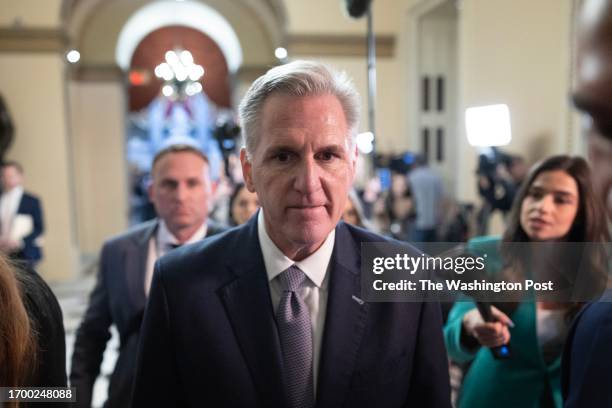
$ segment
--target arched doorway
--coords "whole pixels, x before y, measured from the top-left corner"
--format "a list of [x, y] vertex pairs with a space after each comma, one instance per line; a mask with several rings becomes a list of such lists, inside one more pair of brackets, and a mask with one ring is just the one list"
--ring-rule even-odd
[[[220, 47], [227, 64], [228, 77], [227, 83], [230, 90], [229, 103], [234, 107], [252, 80], [276, 62], [273, 49], [284, 42], [286, 20], [283, 0], [194, 0], [190, 1], [110, 0], [62, 0], [62, 16], [63, 26], [70, 39], [70, 45], [81, 52], [81, 60], [67, 71], [67, 79], [70, 98], [68, 112], [71, 122], [72, 153], [74, 158], [74, 198], [77, 208], [78, 245], [81, 252], [95, 256], [105, 239], [124, 230], [128, 225], [129, 182], [126, 155], [126, 141], [131, 103], [128, 79], [134, 53], [141, 42], [150, 34], [157, 30], [179, 26], [188, 27], [206, 35]], [[206, 78], [213, 68], [207, 68], [201, 85], [206, 88]], [[211, 97], [215, 104], [224, 104]]]
[[[231, 118], [231, 87], [228, 63], [220, 46], [209, 36], [201, 31], [185, 26], [168, 26], [157, 29], [145, 36], [135, 49], [130, 62], [128, 89], [128, 103], [129, 107], [126, 148], [128, 166], [130, 173], [130, 222], [137, 223], [152, 218], [155, 214], [146, 194], [150, 165], [155, 154], [168, 145], [178, 143], [194, 145], [209, 157], [212, 179], [219, 179], [223, 170], [223, 146], [216, 137], [218, 122]], [[172, 73], [177, 64], [185, 69], [189, 67], [202, 75], [198, 78]], [[162, 65], [166, 68], [168, 76], [160, 74]]]

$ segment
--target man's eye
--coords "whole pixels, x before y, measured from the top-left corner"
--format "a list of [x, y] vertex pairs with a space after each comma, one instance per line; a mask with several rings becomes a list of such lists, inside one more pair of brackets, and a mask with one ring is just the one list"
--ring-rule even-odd
[[286, 162], [289, 160], [290, 156], [289, 154], [285, 152], [281, 152], [276, 155], [276, 159], [281, 162]]
[[324, 161], [328, 161], [332, 160], [335, 156], [332, 152], [323, 152], [319, 154], [319, 159]]

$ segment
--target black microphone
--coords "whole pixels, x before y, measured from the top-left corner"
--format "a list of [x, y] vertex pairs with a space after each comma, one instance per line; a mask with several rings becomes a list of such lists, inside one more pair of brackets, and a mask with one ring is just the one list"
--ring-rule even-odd
[[[442, 258], [449, 257], [475, 257], [476, 255], [469, 251], [466, 244], [462, 243], [437, 255]], [[474, 299], [474, 301], [481, 316], [485, 322], [496, 322], [491, 310], [491, 303], [486, 301], [478, 301]], [[500, 346], [490, 348], [494, 358], [502, 360], [509, 359], [512, 357], [511, 349], [509, 344], [505, 344]], [[452, 272], [443, 269], [441, 270], [436, 270], [435, 273], [438, 277], [444, 279], [444, 278], [453, 277]], [[483, 270], [481, 278], [474, 272], [475, 278], [487, 279], [487, 275]], [[474, 294], [469, 292], [464, 291], [463, 293], [467, 296], [475, 298]]]
[[372, 0], [345, 0], [346, 9], [350, 17], [355, 18], [359, 18], [366, 14]]
[[[476, 305], [482, 317], [485, 322], [495, 322], [496, 320], [493, 316], [491, 308], [491, 304], [489, 302], [477, 301]], [[509, 343], [499, 346], [490, 348], [490, 349], [495, 359], [511, 359], [512, 355]]]

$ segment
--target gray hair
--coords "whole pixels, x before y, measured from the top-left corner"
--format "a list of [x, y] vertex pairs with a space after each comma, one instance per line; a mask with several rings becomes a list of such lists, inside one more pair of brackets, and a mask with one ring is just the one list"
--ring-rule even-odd
[[338, 99], [342, 107], [349, 130], [347, 137], [352, 144], [358, 128], [359, 120], [359, 96], [352, 82], [345, 72], [336, 70], [322, 63], [302, 60], [298, 60], [287, 64], [278, 66], [269, 70], [262, 76], [255, 80], [240, 103], [239, 112], [242, 128], [242, 134], [244, 143], [249, 157], [255, 150], [259, 137], [259, 124], [262, 108], [267, 98], [274, 93], [300, 97], [330, 94]]

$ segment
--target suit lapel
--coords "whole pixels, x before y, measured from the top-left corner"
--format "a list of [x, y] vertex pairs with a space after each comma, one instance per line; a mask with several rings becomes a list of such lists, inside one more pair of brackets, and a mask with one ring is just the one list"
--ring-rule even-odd
[[157, 229], [158, 221], [154, 220], [144, 227], [140, 234], [137, 234], [132, 241], [130, 246], [125, 251], [123, 260], [127, 274], [126, 278], [128, 285], [131, 300], [134, 306], [137, 311], [144, 309], [146, 302], [146, 297], [144, 287], [144, 281], [145, 281], [150, 239]]
[[17, 207], [16, 214], [22, 214], [26, 212], [25, 205], [25, 201], [27, 200], [25, 191], [23, 193]]
[[363, 334], [366, 323], [368, 304], [361, 302], [360, 267], [360, 249], [345, 225], [342, 223], [337, 226], [334, 250], [332, 255], [330, 272], [330, 282], [326, 315], [319, 369], [317, 395], [317, 407], [341, 406], [345, 398], [356, 363], [358, 350]]
[[254, 383], [262, 398], [262, 406], [284, 406], [284, 400], [282, 392], [281, 362], [281, 352], [265, 268], [257, 234], [257, 217], [253, 217], [243, 229], [237, 240], [238, 245], [246, 246], [228, 256], [232, 257], [228, 267], [237, 278], [219, 290], [219, 295], [223, 303], [236, 336], [237, 341], [248, 366]]

